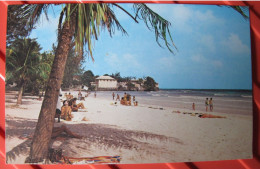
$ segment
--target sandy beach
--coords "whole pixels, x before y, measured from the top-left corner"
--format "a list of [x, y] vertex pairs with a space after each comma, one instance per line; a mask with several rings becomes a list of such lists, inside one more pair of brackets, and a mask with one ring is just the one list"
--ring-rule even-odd
[[[84, 103], [86, 110], [77, 112], [73, 112], [74, 117], [71, 122], [63, 120], [59, 123], [55, 120], [55, 127], [64, 125], [72, 131], [82, 136], [82, 139], [66, 137], [62, 137], [53, 141], [52, 148], [61, 148], [64, 155], [71, 157], [117, 156], [121, 156], [120, 163], [124, 164], [135, 163], [155, 163], [176, 162], [244, 159], [252, 158], [252, 114], [234, 113], [215, 111], [209, 113], [214, 115], [222, 116], [226, 118], [199, 118], [196, 113], [207, 113], [201, 108], [195, 111], [183, 106], [160, 106], [148, 103], [144, 104], [140, 101], [139, 106], [127, 106], [121, 105], [112, 100], [111, 92], [101, 93], [97, 94], [96, 98], [91, 94], [83, 101], [76, 101]], [[15, 101], [15, 92], [6, 92], [6, 143], [7, 163], [22, 164], [29, 153], [29, 149], [30, 141], [29, 136], [33, 134], [37, 121], [41, 106], [42, 101], [37, 100], [37, 96], [24, 96], [22, 105], [16, 106]], [[77, 93], [71, 93], [76, 97]]]

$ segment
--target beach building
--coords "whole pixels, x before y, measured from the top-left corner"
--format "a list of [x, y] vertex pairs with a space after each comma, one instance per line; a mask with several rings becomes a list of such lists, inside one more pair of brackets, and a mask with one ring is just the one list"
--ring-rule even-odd
[[117, 87], [118, 87], [119, 90], [127, 90], [127, 82], [119, 82]]
[[97, 89], [98, 90], [117, 90], [117, 81], [113, 78], [109, 76], [101, 76], [97, 78], [96, 77]]
[[159, 89], [159, 84], [157, 83], [156, 82], [155, 87]]
[[144, 90], [142, 86], [143, 86], [143, 83], [141, 83], [137, 80], [131, 80], [131, 83], [134, 84], [135, 88], [135, 90], [140, 91]]

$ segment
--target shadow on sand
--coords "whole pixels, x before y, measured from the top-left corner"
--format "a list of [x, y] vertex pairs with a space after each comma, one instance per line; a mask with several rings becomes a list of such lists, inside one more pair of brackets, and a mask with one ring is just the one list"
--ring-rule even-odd
[[[141, 151], [147, 154], [153, 154], [157, 153], [161, 151], [169, 151], [165, 148], [157, 147], [152, 142], [157, 142], [175, 144], [183, 144], [182, 141], [176, 138], [147, 132], [121, 129], [116, 126], [101, 124], [86, 124], [83, 123], [79, 124], [66, 124], [66, 127], [73, 132], [83, 137], [82, 139], [78, 139], [70, 137], [64, 133], [52, 140], [51, 145], [55, 148], [59, 148], [63, 149], [63, 153], [68, 156], [72, 156], [76, 157], [81, 156], [80, 152], [84, 152], [85, 154], [92, 151], [91, 146], [92, 145], [101, 149], [110, 149], [117, 150], [124, 149], [137, 151]], [[34, 132], [37, 122], [37, 120], [31, 120], [20, 118], [14, 118], [12, 119], [6, 119], [6, 138], [11, 137], [17, 137], [25, 141], [23, 142], [12, 149], [6, 155], [7, 162], [11, 160], [15, 160], [15, 159], [20, 153], [28, 155], [32, 136]], [[54, 145], [55, 140], [62, 144]], [[62, 125], [62, 121], [60, 124]]]

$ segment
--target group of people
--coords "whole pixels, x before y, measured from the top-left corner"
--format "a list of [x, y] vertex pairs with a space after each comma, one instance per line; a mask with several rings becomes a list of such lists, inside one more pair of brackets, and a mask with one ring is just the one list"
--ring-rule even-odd
[[[63, 119], [70, 122], [73, 117], [72, 112], [76, 112], [80, 109], [85, 109], [85, 107], [83, 103], [82, 102], [77, 104], [77, 98], [74, 97], [69, 92], [69, 95], [66, 95], [65, 93], [66, 98], [67, 99], [63, 101], [63, 105], [61, 107], [60, 104], [61, 102], [59, 97], [56, 110], [56, 117], [58, 118], [58, 122], [60, 122], [60, 119]], [[81, 99], [78, 97], [78, 98], [80, 101]], [[80, 92], [79, 93], [80, 95]], [[61, 94], [60, 95], [61, 97]]]
[[208, 107], [209, 107], [211, 112], [213, 111], [213, 100], [211, 97], [210, 99], [206, 98], [205, 103], [206, 109], [206, 113], [208, 111]]
[[[116, 99], [116, 101], [120, 101], [120, 102], [120, 104], [125, 105], [131, 106], [132, 104], [132, 98], [130, 94], [124, 93], [124, 97], [121, 98], [121, 101], [120, 98], [119, 94], [117, 94]], [[133, 102], [134, 106], [138, 106], [138, 100], [137, 102], [134, 95], [133, 98]], [[115, 100], [115, 94], [113, 91], [112, 96], [113, 100]]]
[[[206, 112], [208, 112], [208, 107], [210, 112], [211, 111], [212, 113], [213, 109], [213, 99], [212, 98], [208, 99], [210, 98], [206, 98], [205, 103]], [[195, 103], [192, 104], [192, 108], [195, 112]]]

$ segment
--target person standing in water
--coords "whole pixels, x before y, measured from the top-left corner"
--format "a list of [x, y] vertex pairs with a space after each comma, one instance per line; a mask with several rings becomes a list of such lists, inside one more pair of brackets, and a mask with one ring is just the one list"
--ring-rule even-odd
[[210, 110], [212, 113], [213, 109], [213, 99], [211, 97], [209, 101]]
[[112, 94], [113, 99], [114, 101], [115, 95], [114, 91]]
[[206, 113], [208, 110], [209, 101], [207, 97], [205, 101]]
[[120, 97], [118, 93], [117, 95], [116, 102], [117, 100], [120, 101]]

